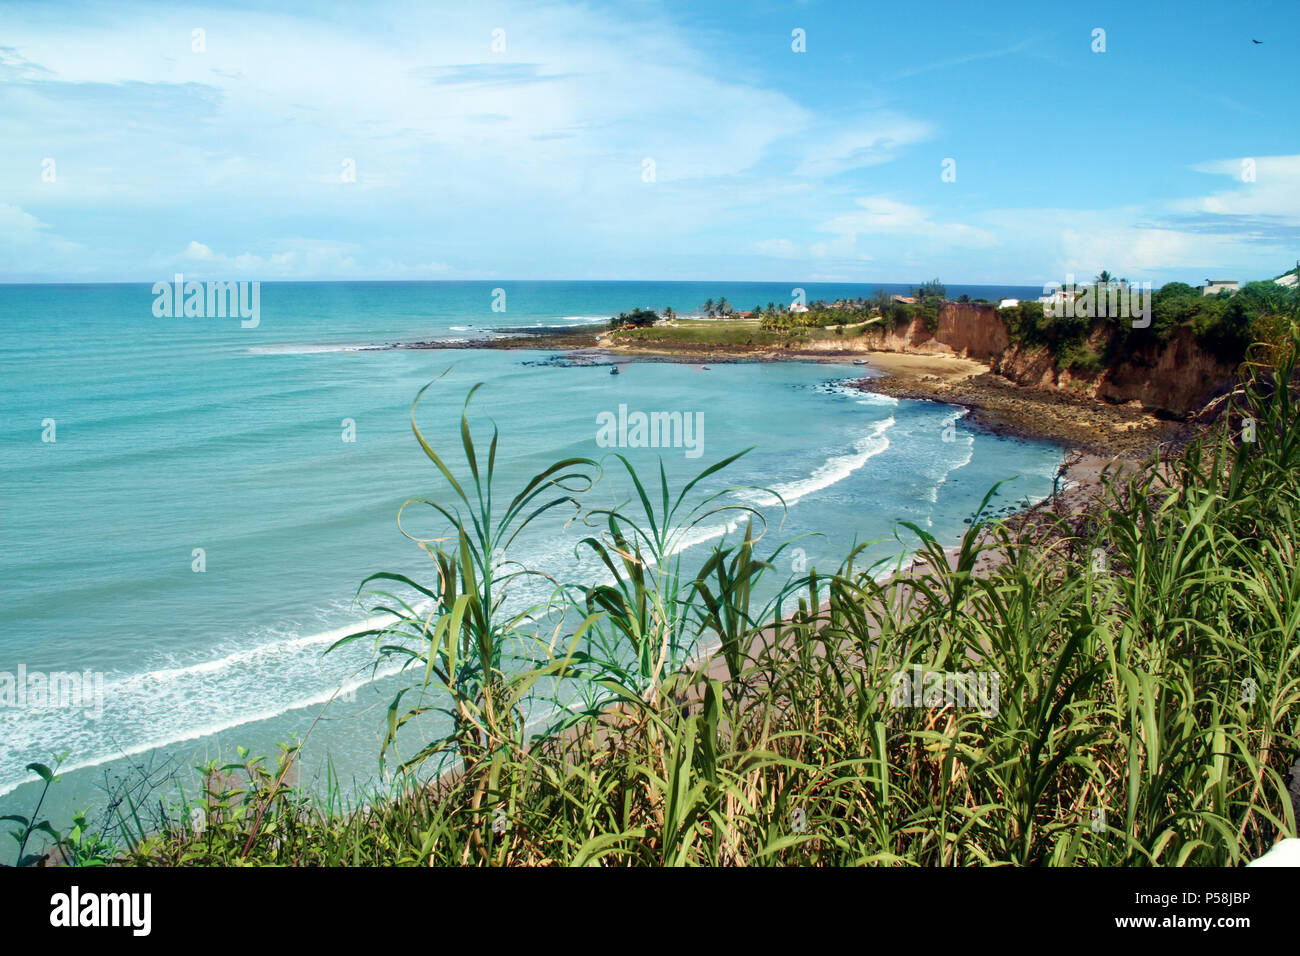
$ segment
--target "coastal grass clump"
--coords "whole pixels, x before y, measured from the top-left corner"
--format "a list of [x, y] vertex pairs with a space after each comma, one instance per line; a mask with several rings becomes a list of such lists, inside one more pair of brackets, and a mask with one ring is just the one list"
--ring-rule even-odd
[[[1279, 838], [1296, 835], [1300, 782], [1300, 425], [1293, 348], [1254, 351], [1218, 422], [1179, 450], [1104, 476], [1102, 494], [1084, 514], [1056, 516], [1049, 507], [1015, 521], [989, 521], [988, 496], [953, 553], [918, 526], [902, 525], [911, 567], [858, 566], [860, 548], [833, 570], [776, 583], [776, 597], [761, 605], [754, 596], [775, 567], [752, 508], [691, 574], [672, 543], [724, 503], [646, 484], [625, 461], [637, 492], [632, 506], [585, 513], [595, 532], [583, 545], [605, 564], [610, 581], [559, 582], [547, 607], [507, 613], [492, 553], [522, 533], [539, 507], [577, 508], [597, 463], [570, 458], [541, 472], [497, 514], [491, 492], [497, 435], [483, 460], [461, 415], [468, 482], [414, 432], [452, 490], [433, 507], [451, 531], [420, 541], [433, 559], [433, 583], [381, 574], [370, 582], [400, 585], [423, 602], [389, 593], [395, 624], [367, 633], [381, 658], [406, 655], [420, 704], [392, 703], [386, 747], [412, 736], [398, 789], [348, 809], [285, 785], [291, 751], [273, 773], [250, 761], [209, 782], [195, 826], [178, 825], [132, 843], [122, 860], [141, 864], [398, 865], [1236, 865], [1260, 856]], [[540, 733], [525, 720], [542, 688], [565, 704]], [[433, 736], [414, 710], [436, 706], [451, 716], [450, 731]]]

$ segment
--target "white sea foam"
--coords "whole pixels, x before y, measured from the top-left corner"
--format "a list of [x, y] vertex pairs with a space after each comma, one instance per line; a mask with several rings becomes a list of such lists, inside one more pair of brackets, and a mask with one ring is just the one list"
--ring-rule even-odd
[[384, 348], [380, 345], [367, 344], [333, 345], [284, 344], [280, 345], [251, 346], [246, 350], [251, 354], [315, 354], [366, 351]]
[[[930, 499], [932, 503], [937, 504], [940, 490], [952, 473], [965, 467], [973, 460], [975, 444], [975, 438], [973, 433], [967, 432], [954, 438], [954, 445], [960, 450], [953, 462], [938, 475], [930, 491]], [[969, 410], [965, 408], [955, 408], [952, 414], [943, 423], [943, 429], [955, 427], [956, 423], [968, 414]]]
[[[324, 658], [324, 651], [344, 637], [393, 623], [393, 616], [380, 615], [311, 633], [268, 632], [265, 639], [195, 662], [164, 662], [141, 673], [110, 675], [104, 686], [104, 713], [98, 720], [72, 710], [0, 709], [0, 735], [12, 757], [0, 765], [0, 797], [35, 778], [20, 767], [47, 757], [42, 748], [54, 738], [77, 757], [61, 766], [64, 773], [80, 770], [199, 739], [306, 708], [322, 706], [337, 694], [398, 674], [401, 661], [373, 670], [373, 646], [368, 640]], [[521, 609], [546, 600], [551, 584], [520, 577], [509, 606]], [[568, 545], [526, 558], [529, 565], [556, 568]], [[427, 600], [412, 605], [416, 614], [427, 614], [433, 603]]]
[[895, 423], [895, 418], [891, 416], [873, 423], [871, 430], [856, 442], [851, 453], [830, 457], [813, 471], [808, 477], [776, 485], [772, 489], [780, 499], [768, 492], [750, 491], [743, 494], [746, 499], [760, 506], [768, 507], [780, 504], [782, 498], [787, 505], [793, 504], [811, 494], [829, 487], [843, 480], [865, 465], [870, 460], [891, 447], [887, 432]]
[[[760, 507], [771, 507], [784, 502], [787, 506], [792, 505], [811, 494], [829, 487], [845, 479], [890, 447], [887, 431], [895, 424], [895, 419], [891, 416], [873, 423], [871, 429], [855, 443], [853, 453], [830, 457], [813, 471], [808, 477], [776, 485], [769, 491], [750, 489], [737, 493], [737, 497], [746, 503]], [[723, 523], [697, 527], [682, 535], [671, 553], [677, 554], [698, 545], [719, 539], [738, 530], [748, 519], [748, 515], [742, 514]], [[861, 404], [882, 405], [897, 405], [897, 400], [884, 396], [869, 395]], [[856, 399], [861, 393], [851, 390], [845, 393], [850, 394]]]
[[[79, 758], [62, 765], [65, 772], [98, 766], [125, 757], [193, 740], [304, 708], [323, 705], [336, 694], [397, 673], [401, 664], [393, 664], [372, 674], [370, 648], [358, 647], [356, 653], [331, 659], [328, 673], [319, 654], [342, 637], [393, 622], [393, 617], [377, 617], [311, 634], [280, 637], [204, 661], [156, 668], [137, 674], [111, 676], [105, 683], [103, 716], [95, 720], [75, 710], [0, 710], [0, 726], [8, 749], [20, 757], [0, 768], [0, 797], [33, 778], [17, 768], [44, 756], [39, 748], [56, 738]], [[427, 602], [414, 608], [422, 614], [430, 606]], [[362, 668], [366, 677], [355, 678]]]

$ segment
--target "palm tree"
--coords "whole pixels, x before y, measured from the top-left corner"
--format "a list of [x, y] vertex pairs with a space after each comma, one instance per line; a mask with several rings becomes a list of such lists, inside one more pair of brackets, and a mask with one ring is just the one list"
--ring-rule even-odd
[[1113, 277], [1108, 270], [1103, 269], [1096, 277], [1095, 281], [1098, 287], [1108, 286], [1113, 279]]
[[717, 309], [720, 314], [726, 314], [732, 311], [731, 307], [724, 296], [719, 299], [717, 305]]
[[703, 305], [703, 309], [710, 318], [714, 317], [715, 313], [715, 305], [711, 296]]

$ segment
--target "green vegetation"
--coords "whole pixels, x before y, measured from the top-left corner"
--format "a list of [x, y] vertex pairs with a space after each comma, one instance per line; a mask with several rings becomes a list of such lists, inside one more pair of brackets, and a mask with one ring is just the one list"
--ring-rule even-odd
[[1199, 344], [1229, 365], [1243, 360], [1248, 344], [1258, 340], [1256, 325], [1292, 313], [1300, 302], [1300, 290], [1265, 281], [1247, 283], [1235, 294], [1225, 291], [1211, 297], [1184, 283], [1167, 283], [1151, 295], [1150, 326], [1135, 329], [1132, 314], [1113, 311], [1109, 302], [1104, 310], [1095, 304], [1108, 297], [1106, 283], [1113, 283], [1119, 295], [1128, 298], [1130, 287], [1125, 279], [1116, 280], [1104, 269], [1094, 284], [1074, 288], [1078, 307], [1066, 311], [1059, 303], [1053, 314], [1046, 314], [1042, 302], [1026, 301], [998, 311], [1007, 324], [1013, 345], [1046, 347], [1056, 358], [1057, 368], [1097, 374], [1121, 357], [1164, 345], [1181, 329], [1187, 329]]
[[[547, 864], [1230, 865], [1261, 855], [1279, 836], [1295, 836], [1300, 744], [1300, 435], [1293, 321], [1285, 341], [1255, 347], [1220, 422], [1177, 453], [1124, 476], [1109, 475], [1097, 506], [1081, 516], [1040, 508], [1020, 522], [989, 522], [980, 509], [954, 558], [919, 526], [899, 527], [916, 541], [919, 569], [881, 582], [881, 566], [857, 567], [855, 552], [828, 575], [812, 570], [779, 588], [787, 600], [755, 606], [755, 585], [777, 573], [779, 547], [760, 555], [763, 523], [752, 508], [698, 493], [697, 482], [735, 459], [721, 460], [677, 493], [641, 479], [626, 461], [614, 461], [636, 489], [630, 505], [585, 512], [596, 533], [582, 543], [611, 572], [608, 583], [558, 584], [551, 605], [505, 615], [501, 598], [511, 578], [499, 556], [542, 508], [578, 509], [598, 467], [584, 458], [555, 462], [512, 496], [492, 495], [497, 434], [484, 455], [462, 414], [463, 469], [458, 474], [412, 424], [417, 441], [450, 488], [446, 496], [405, 506], [435, 509], [452, 536], [415, 540], [434, 557], [436, 580], [425, 584], [394, 574], [375, 574], [366, 585], [398, 622], [370, 634], [380, 658], [407, 660], [422, 702], [392, 701], [388, 740], [414, 735], [400, 790], [343, 813], [336, 792], [317, 800], [286, 784], [295, 752], [287, 748], [274, 771], [255, 759], [208, 770], [208, 792], [172, 825], [122, 847], [129, 862], [152, 864]], [[898, 694], [900, 674], [997, 676], [992, 705]], [[721, 542], [692, 575], [672, 555], [681, 536], [725, 507], [749, 520], [745, 532]], [[524, 730], [527, 704], [558, 681], [574, 689], [540, 737]], [[453, 716], [451, 732], [426, 740], [417, 712], [431, 701]], [[701, 638], [720, 648], [709, 667], [692, 664], [689, 651]], [[70, 840], [59, 840], [65, 858], [82, 862]], [[972, 573], [979, 556], [994, 558], [991, 571]]]
[[[1282, 286], [1273, 281], [1248, 282], [1237, 293], [1222, 292], [1210, 297], [1183, 283], [1170, 283], [1153, 292], [1142, 292], [1103, 269], [1092, 283], [1063, 287], [1063, 297], [1048, 311], [1039, 300], [1026, 300], [997, 312], [1007, 326], [1012, 346], [1046, 348], [1059, 369], [1094, 378], [1118, 361], [1160, 349], [1182, 330], [1227, 365], [1243, 359], [1247, 344], [1266, 338], [1268, 328], [1300, 306], [1300, 286]], [[713, 322], [678, 323], [677, 327], [651, 329], [657, 317], [651, 310], [639, 308], [610, 321], [622, 341], [667, 347], [766, 348], [833, 337], [889, 332], [919, 320], [930, 333], [937, 331], [941, 307], [946, 303], [947, 289], [938, 278], [911, 289], [910, 297], [898, 297], [880, 290], [871, 297], [810, 302], [806, 307], [771, 302], [737, 314], [724, 297], [706, 300], [702, 308]], [[1138, 309], [1150, 303], [1150, 325], [1135, 329], [1133, 319], [1143, 317], [1128, 310], [1129, 301]], [[971, 304], [991, 305], [983, 299]], [[956, 301], [970, 303], [968, 295]]]
[[804, 311], [797, 311], [782, 304], [769, 303], [766, 307], [756, 307], [753, 314], [759, 318], [760, 326], [763, 330], [778, 331], [835, 328], [860, 330], [864, 333], [869, 327], [890, 329], [918, 317], [925, 319], [929, 328], [937, 327], [939, 301], [934, 301], [924, 304], [895, 302], [887, 294], [883, 302], [877, 298], [811, 302]]
[[860, 329], [862, 335], [874, 327], [888, 331], [919, 318], [932, 333], [937, 328], [939, 308], [945, 300], [946, 289], [937, 278], [910, 291], [916, 302], [897, 302], [894, 296], [881, 290], [869, 298], [839, 299], [829, 303], [819, 300], [808, 304], [805, 310], [797, 310], [783, 304], [769, 302], [766, 306], [756, 306], [752, 314], [759, 319], [761, 328], [771, 330], [810, 329], [837, 327], [843, 329]]
[[[880, 290], [870, 298], [840, 299], [830, 302], [819, 300], [799, 307], [778, 303], [757, 304], [748, 313], [737, 313], [725, 297], [709, 298], [700, 309], [710, 319], [728, 323], [754, 322], [762, 332], [787, 333], [780, 338], [769, 338], [764, 341], [736, 341], [736, 333], [746, 334], [750, 326], [729, 323], [720, 327], [729, 330], [727, 335], [705, 334], [698, 338], [720, 345], [771, 344], [788, 341], [791, 333], [801, 333], [809, 330], [834, 329], [837, 336], [850, 331], [864, 335], [872, 328], [892, 329], [920, 318], [932, 333], [937, 327], [939, 309], [946, 297], [946, 288], [937, 278], [909, 291], [916, 302], [897, 302], [892, 294]], [[611, 320], [610, 328], [625, 332], [630, 327], [650, 327], [658, 317], [648, 309], [639, 308]], [[662, 334], [663, 341], [691, 341], [693, 336]], [[664, 309], [664, 319], [676, 320], [676, 316], [671, 309]], [[969, 302], [969, 296], [962, 296], [960, 301]]]
[[761, 328], [760, 323], [750, 319], [689, 320], [680, 318], [674, 327], [661, 326], [620, 330], [615, 333], [618, 343], [690, 351], [712, 348], [746, 348], [763, 349], [782, 346], [806, 338], [805, 330], [778, 330]]
[[947, 298], [946, 288], [939, 279], [935, 279], [923, 284], [918, 288], [912, 291], [912, 296], [923, 302], [931, 300], [942, 302]]
[[701, 306], [702, 310], [709, 318], [713, 318], [721, 316], [729, 316], [734, 314], [734, 309], [724, 296], [718, 299], [716, 303], [711, 297]]
[[628, 327], [643, 327], [652, 326], [660, 318], [653, 310], [642, 308], [636, 308], [629, 312], [625, 312], [610, 320], [610, 329], [617, 329]]

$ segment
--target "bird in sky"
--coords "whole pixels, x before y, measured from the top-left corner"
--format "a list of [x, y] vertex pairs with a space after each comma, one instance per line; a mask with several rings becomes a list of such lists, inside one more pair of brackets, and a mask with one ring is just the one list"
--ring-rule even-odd
[[1252, 42], [1257, 45], [1261, 45], [1263, 41], [1261, 41], [1252, 38]]

